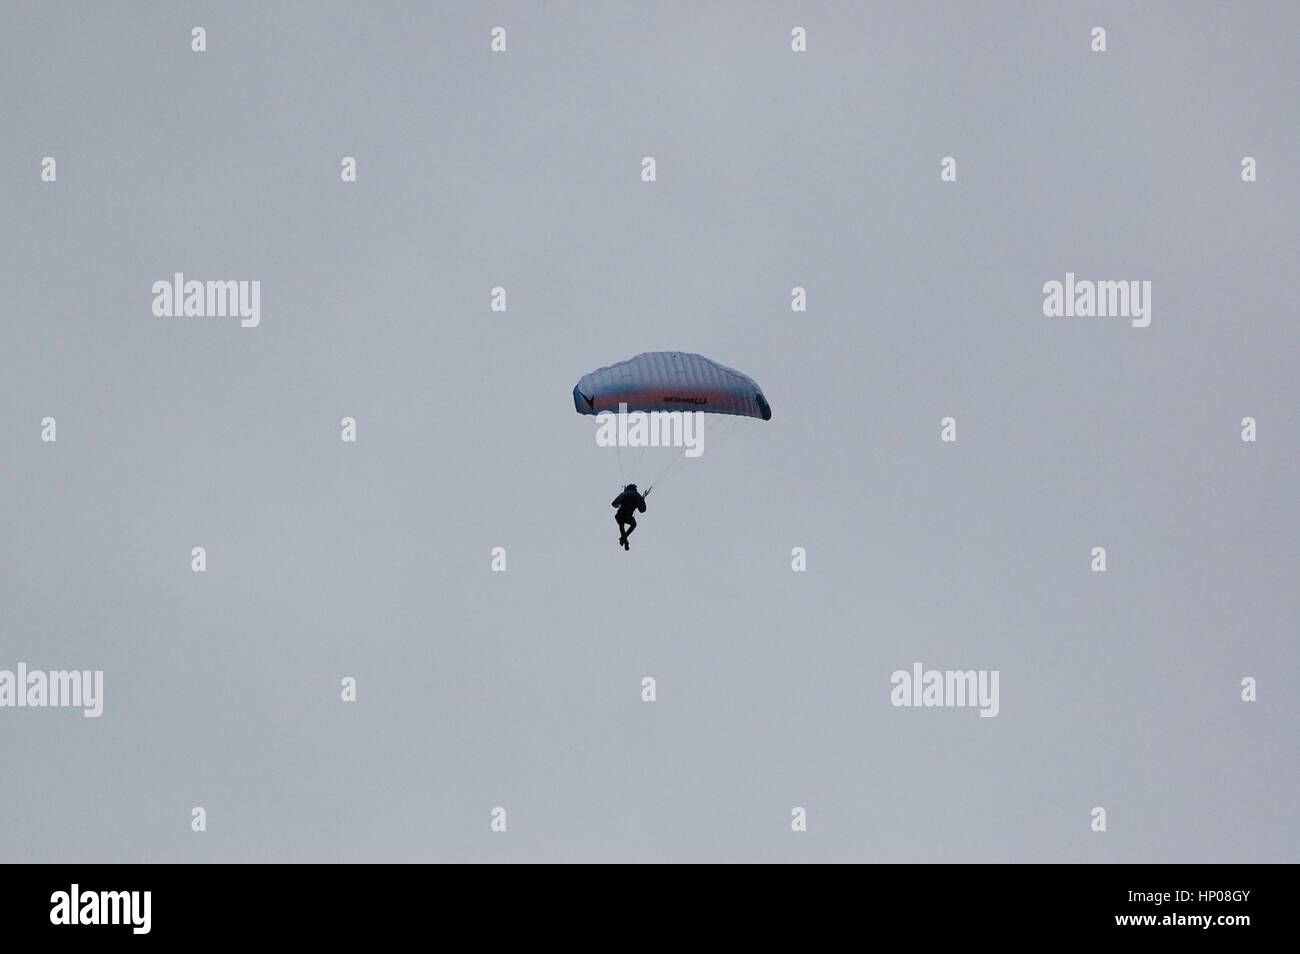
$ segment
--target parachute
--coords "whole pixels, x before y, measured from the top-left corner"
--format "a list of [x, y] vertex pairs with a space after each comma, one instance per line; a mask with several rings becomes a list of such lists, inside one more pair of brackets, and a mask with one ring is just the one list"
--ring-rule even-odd
[[[771, 420], [771, 406], [759, 385], [748, 375], [697, 354], [682, 352], [647, 352], [621, 362], [582, 375], [573, 390], [574, 409], [581, 415], [618, 414], [622, 411], [655, 414], [659, 412], [701, 412], [707, 415], [726, 415], [729, 422], [719, 429], [710, 424], [709, 446], [715, 446], [737, 432], [742, 419]], [[650, 481], [650, 486], [663, 481], [689, 453], [679, 452], [669, 458], [667, 465]], [[628, 483], [629, 469], [624, 459], [623, 444], [616, 443], [622, 481]], [[646, 445], [633, 445], [641, 448], [631, 469], [640, 469], [646, 452]]]
[[583, 375], [573, 390], [575, 408], [579, 414], [597, 414], [603, 411], [617, 412], [623, 404], [628, 411], [695, 411], [771, 419], [771, 407], [758, 384], [749, 376], [697, 354], [677, 352], [647, 352], [627, 360]]

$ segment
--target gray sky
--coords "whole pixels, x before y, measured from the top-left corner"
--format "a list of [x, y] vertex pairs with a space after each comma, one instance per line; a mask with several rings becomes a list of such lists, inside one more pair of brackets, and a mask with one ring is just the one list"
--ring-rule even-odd
[[[278, 4], [6, 4], [0, 47], [0, 452], [0, 668], [104, 669], [105, 714], [0, 708], [0, 858], [9, 861], [1296, 861], [1298, 551], [1297, 184], [1300, 9], [1293, 3]], [[582, 373], [647, 350], [694, 350], [754, 376], [775, 415], [685, 468], [652, 496], [628, 554], [617, 547], [610, 507], [621, 473], [569, 396]], [[262, 282], [262, 324], [151, 317], [152, 283], [174, 274]], [[1152, 324], [1042, 316], [1042, 284], [1066, 275], [1153, 282]], [[890, 706], [890, 673], [912, 667], [1000, 670], [1000, 714]], [[339, 679], [357, 677], [359, 702], [339, 702]], [[489, 29], [508, 29], [508, 53], [489, 53]], [[339, 182], [341, 157], [357, 157], [359, 182]], [[939, 442], [939, 419], [957, 418], [958, 443]], [[1108, 28], [1107, 53], [1089, 52], [1091, 27]], [[357, 444], [339, 441], [341, 417], [358, 419]], [[1258, 159], [1259, 182], [1240, 182], [1241, 157]], [[808, 53], [790, 52], [791, 27], [808, 29]], [[941, 157], [957, 158], [958, 182], [939, 182]], [[808, 288], [809, 311], [790, 312], [792, 286]], [[493, 806], [508, 809], [508, 833], [488, 830]], [[207, 547], [208, 572], [190, 572], [191, 547]], [[495, 285], [509, 289], [507, 313], [487, 308]], [[189, 51], [191, 27], [207, 28], [208, 52]], [[43, 417], [58, 418], [58, 443], [40, 442]], [[1239, 440], [1243, 416], [1259, 420], [1257, 443]], [[808, 809], [808, 832], [790, 832], [792, 807]], [[208, 810], [208, 831], [189, 831], [191, 807]], [[1259, 679], [1259, 701], [1240, 701], [1243, 677]], [[42, 157], [57, 159], [58, 182], [39, 181]], [[508, 572], [490, 572], [493, 546], [507, 548]], [[639, 181], [645, 155], [658, 160], [658, 182]], [[658, 680], [658, 702], [639, 701], [645, 675]], [[1108, 831], [1089, 831], [1092, 807], [1107, 809]], [[808, 549], [807, 573], [790, 571], [794, 546]], [[1089, 572], [1099, 544], [1110, 568]]]

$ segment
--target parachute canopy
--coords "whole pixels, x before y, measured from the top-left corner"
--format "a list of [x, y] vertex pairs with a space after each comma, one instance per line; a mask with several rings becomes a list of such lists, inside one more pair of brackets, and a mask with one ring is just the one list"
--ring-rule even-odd
[[630, 411], [694, 411], [742, 416], [770, 420], [771, 408], [759, 385], [747, 375], [697, 354], [678, 352], [646, 352], [622, 362], [584, 374], [572, 392], [577, 413], [592, 415], [607, 411], [617, 413], [622, 403]]

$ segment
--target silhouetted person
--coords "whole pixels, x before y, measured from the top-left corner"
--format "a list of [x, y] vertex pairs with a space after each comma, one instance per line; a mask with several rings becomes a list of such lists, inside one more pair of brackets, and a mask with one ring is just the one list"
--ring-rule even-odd
[[628, 538], [637, 526], [634, 513], [638, 511], [642, 513], [646, 512], [646, 505], [645, 498], [639, 493], [635, 484], [628, 484], [620, 495], [613, 500], [612, 506], [616, 508], [615, 517], [620, 529], [620, 535], [619, 542], [626, 551], [630, 549]]

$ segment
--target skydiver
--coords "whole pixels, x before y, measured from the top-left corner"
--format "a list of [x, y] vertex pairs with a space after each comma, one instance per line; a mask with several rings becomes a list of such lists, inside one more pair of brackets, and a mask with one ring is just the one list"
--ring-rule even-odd
[[645, 497], [639, 493], [635, 484], [628, 484], [622, 493], [615, 498], [611, 505], [616, 508], [615, 517], [620, 529], [619, 542], [626, 551], [630, 549], [628, 538], [637, 526], [633, 511], [646, 512], [646, 504]]

